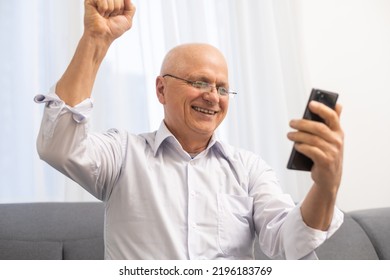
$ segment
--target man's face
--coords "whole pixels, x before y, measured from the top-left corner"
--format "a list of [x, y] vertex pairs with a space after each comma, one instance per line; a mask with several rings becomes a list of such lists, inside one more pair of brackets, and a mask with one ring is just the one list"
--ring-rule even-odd
[[191, 81], [199, 81], [206, 82], [214, 86], [212, 89], [204, 90], [194, 87], [186, 82], [169, 76], [161, 77], [157, 78], [157, 91], [163, 91], [162, 95], [158, 94], [160, 102], [164, 105], [165, 118], [164, 120], [169, 130], [179, 139], [191, 137], [210, 137], [225, 117], [228, 109], [229, 96], [220, 96], [215, 87], [224, 87], [228, 89], [228, 73], [226, 63], [222, 55], [218, 52], [212, 49], [207, 48], [201, 49], [192, 50], [191, 55], [184, 55], [185, 59], [185, 63], [173, 69], [173, 73], [161, 73], [164, 74], [170, 74]]

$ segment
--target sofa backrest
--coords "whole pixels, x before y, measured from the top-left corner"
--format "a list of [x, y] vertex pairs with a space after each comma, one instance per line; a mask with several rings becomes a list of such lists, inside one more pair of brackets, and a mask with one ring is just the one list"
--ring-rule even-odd
[[370, 239], [362, 228], [349, 214], [345, 213], [344, 217], [344, 221], [340, 228], [327, 240], [316, 251], [318, 258], [325, 260], [377, 260], [378, 256]]
[[370, 209], [355, 211], [351, 212], [350, 214], [353, 219], [357, 221], [367, 235], [370, 239], [375, 250], [380, 260], [381, 259], [390, 260], [390, 208], [378, 208], [374, 209]]

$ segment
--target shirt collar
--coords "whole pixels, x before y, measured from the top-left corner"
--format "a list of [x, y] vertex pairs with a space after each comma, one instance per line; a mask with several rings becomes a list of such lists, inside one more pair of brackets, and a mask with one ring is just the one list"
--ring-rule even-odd
[[158, 151], [158, 150], [163, 142], [168, 138], [169, 138], [173, 139], [177, 141], [175, 137], [173, 135], [168, 129], [165, 124], [164, 121], [162, 121], [159, 128], [156, 133], [153, 150], [154, 154], [155, 157]]
[[[156, 133], [153, 149], [154, 156], [157, 156], [156, 155], [162, 144], [162, 143], [166, 140], [181, 147], [180, 143], [178, 141], [175, 137], [169, 130], [166, 125], [164, 121], [162, 121], [159, 128]], [[229, 154], [230, 154], [228, 145], [224, 144], [221, 140], [219, 140], [215, 133], [212, 136], [206, 149], [207, 150], [213, 147], [215, 147], [219, 149], [225, 157], [229, 158]]]

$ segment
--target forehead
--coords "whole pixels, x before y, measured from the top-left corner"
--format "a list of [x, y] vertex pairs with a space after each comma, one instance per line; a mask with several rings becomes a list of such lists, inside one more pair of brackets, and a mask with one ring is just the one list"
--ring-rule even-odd
[[227, 79], [228, 75], [228, 70], [226, 60], [220, 51], [211, 45], [203, 44], [188, 44], [179, 46], [171, 50], [167, 55], [164, 60], [161, 71], [161, 74], [170, 73], [185, 75], [214, 76], [218, 76], [221, 79]]

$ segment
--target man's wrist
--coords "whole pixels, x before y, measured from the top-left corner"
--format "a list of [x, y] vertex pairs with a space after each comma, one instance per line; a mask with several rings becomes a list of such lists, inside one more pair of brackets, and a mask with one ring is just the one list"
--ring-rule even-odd
[[102, 35], [92, 33], [92, 32], [85, 31], [82, 36], [80, 40], [80, 44], [84, 45], [93, 55], [93, 58], [94, 62], [98, 62], [100, 64], [101, 62], [104, 58], [109, 48], [113, 41], [107, 37]]

